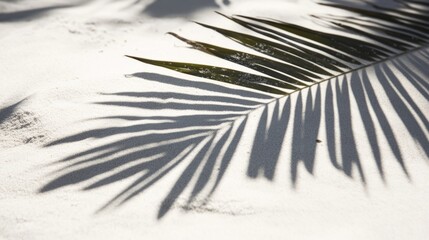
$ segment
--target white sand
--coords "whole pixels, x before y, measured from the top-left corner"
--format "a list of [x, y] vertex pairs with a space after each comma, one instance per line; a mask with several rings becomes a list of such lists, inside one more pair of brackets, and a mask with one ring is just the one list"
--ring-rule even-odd
[[[359, 72], [362, 78], [354, 74], [311, 89], [278, 101], [279, 120], [271, 118], [277, 106], [268, 97], [251, 91], [179, 74], [142, 64], [124, 57], [125, 54], [157, 58], [216, 64], [229, 64], [186, 48], [184, 44], [163, 33], [171, 31], [193, 38], [236, 47], [237, 45], [190, 22], [196, 20], [234, 29], [241, 29], [215, 14], [213, 10], [277, 18], [309, 25], [307, 14], [320, 11], [307, 1], [231, 0], [228, 5], [220, 1], [200, 1], [202, 8], [192, 11], [181, 6], [163, 11], [163, 5], [150, 5], [152, 1], [42, 1], [0, 1], [0, 177], [0, 239], [316, 239], [426, 239], [429, 234], [429, 189], [428, 142], [429, 48], [414, 52]], [[177, 16], [168, 15], [176, 10]]]

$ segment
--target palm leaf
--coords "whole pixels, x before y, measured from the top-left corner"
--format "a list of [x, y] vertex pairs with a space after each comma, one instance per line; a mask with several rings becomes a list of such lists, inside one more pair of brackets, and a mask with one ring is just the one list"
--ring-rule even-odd
[[203, 27], [213, 30], [242, 45], [263, 54], [265, 58], [245, 52], [226, 48], [207, 43], [190, 40], [174, 33], [169, 33], [195, 49], [254, 70], [262, 75], [257, 75], [230, 69], [205, 65], [164, 61], [159, 61], [136, 57], [131, 57], [142, 62], [171, 69], [179, 72], [218, 81], [225, 82], [267, 92], [287, 95], [291, 93], [349, 72], [390, 58], [422, 46], [428, 42], [426, 33], [429, 28], [427, 11], [421, 9], [417, 11], [410, 5], [428, 5], [423, 2], [415, 1], [399, 1], [406, 9], [399, 10], [369, 3], [367, 8], [328, 3], [320, 3], [321, 5], [346, 11], [353, 16], [311, 16], [316, 20], [327, 23], [338, 31], [368, 38], [364, 41], [355, 37], [348, 37], [338, 34], [323, 32], [289, 23], [276, 20], [239, 15], [231, 16], [221, 15], [238, 24], [256, 33], [265, 36], [263, 38], [201, 23], [197, 23]]
[[[345, 15], [332, 15], [312, 16], [314, 21], [330, 26], [333, 31], [328, 33], [276, 20], [246, 16], [223, 16], [253, 33], [243, 33], [201, 23], [201, 27], [212, 30], [252, 51], [247, 52], [189, 39], [174, 33], [170, 34], [199, 51], [242, 66], [244, 70], [184, 62], [163, 61], [133, 56], [128, 56], [144, 63], [203, 78], [275, 94], [286, 95], [296, 92], [296, 98], [287, 97], [284, 103], [268, 94], [224, 87], [206, 81], [197, 82], [176, 78], [165, 80], [157, 74], [137, 73], [132, 76], [167, 85], [162, 91], [146, 92], [124, 92], [105, 94], [110, 100], [95, 103], [99, 105], [141, 109], [137, 115], [111, 115], [104, 118], [124, 120], [130, 123], [87, 130], [52, 142], [48, 146], [77, 142], [88, 138], [101, 139], [101, 144], [64, 158], [60, 162], [67, 164], [61, 174], [43, 187], [40, 192], [49, 191], [72, 184], [94, 180], [84, 190], [94, 189], [128, 178], [136, 177], [133, 182], [105, 204], [101, 209], [119, 206], [152, 187], [179, 166], [187, 165], [162, 202], [158, 214], [160, 219], [172, 208], [189, 186], [191, 191], [187, 202], [178, 204], [184, 209], [190, 209], [195, 205], [204, 205], [221, 184], [239, 146], [254, 112], [258, 109], [262, 110], [257, 122], [253, 143], [249, 158], [247, 177], [256, 178], [262, 173], [266, 179], [273, 180], [284, 143], [290, 142], [290, 174], [293, 188], [299, 180], [298, 168], [302, 162], [309, 173], [313, 174], [315, 170], [315, 158], [323, 112], [325, 118], [326, 146], [332, 166], [352, 178], [353, 167], [357, 167], [362, 183], [367, 184], [363, 166], [359, 157], [353, 130], [350, 98], [354, 96], [379, 174], [384, 181], [382, 153], [376, 130], [377, 120], [387, 141], [386, 147], [390, 149], [406, 176], [410, 177], [395, 132], [396, 125], [391, 125], [389, 116], [383, 112], [383, 105], [373, 87], [374, 80], [382, 81], [383, 89], [394, 110], [408, 131], [423, 149], [425, 156], [429, 156], [429, 142], [423, 131], [429, 129], [429, 122], [391, 70], [383, 62], [388, 60], [403, 74], [425, 99], [429, 100], [428, 83], [415, 69], [427, 69], [423, 59], [410, 53], [410, 66], [395, 57], [425, 47], [428, 42], [427, 21], [429, 6], [425, 2], [396, 0], [402, 8], [393, 9], [371, 4], [366, 8], [324, 3], [325, 8], [341, 8]], [[212, 93], [209, 97], [192, 93], [180, 93], [166, 90], [169, 85], [184, 87], [192, 86]], [[313, 90], [303, 94], [299, 91], [325, 81], [327, 85], [324, 94], [320, 85]], [[351, 73], [349, 81], [328, 81], [346, 73]], [[366, 66], [373, 66], [376, 78], [370, 81]], [[161, 109], [174, 110], [174, 116], [159, 114]], [[285, 132], [292, 128], [288, 124], [293, 121], [292, 138], [286, 139]], [[156, 110], [154, 116], [144, 110]], [[115, 136], [111, 142], [105, 140], [111, 136]], [[426, 51], [421, 56], [429, 57]], [[341, 152], [341, 160], [336, 156]], [[137, 133], [130, 137], [129, 132]]]

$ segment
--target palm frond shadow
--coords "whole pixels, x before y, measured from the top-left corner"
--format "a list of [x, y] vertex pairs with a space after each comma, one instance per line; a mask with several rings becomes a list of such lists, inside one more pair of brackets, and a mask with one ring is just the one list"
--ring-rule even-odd
[[[285, 169], [276, 169], [279, 161], [290, 161], [290, 178], [293, 188], [298, 185], [300, 163], [310, 175], [315, 172], [316, 154], [318, 148], [327, 148], [332, 166], [351, 178], [356, 167], [359, 179], [365, 186], [366, 178], [361, 162], [371, 160], [362, 158], [357, 149], [357, 141], [351, 126], [360, 120], [363, 124], [380, 177], [384, 182], [386, 171], [383, 166], [379, 140], [384, 137], [405, 177], [411, 178], [401, 151], [407, 147], [400, 145], [393, 126], [384, 110], [373, 85], [377, 82], [382, 82], [383, 90], [409, 133], [423, 149], [425, 157], [429, 157], [428, 127], [427, 120], [405, 90], [392, 71], [399, 70], [427, 98], [429, 82], [414, 71], [410, 71], [410, 65], [397, 58], [393, 62], [396, 70], [386, 64], [379, 64], [373, 67], [378, 79], [369, 79], [366, 70], [348, 75], [343, 79], [337, 79], [329, 82], [324, 86], [313, 87], [307, 94], [300, 94], [269, 101], [270, 96], [243, 90], [238, 90], [245, 96], [241, 99], [234, 98], [235, 90], [218, 86], [219, 93], [230, 92], [230, 97], [221, 96], [205, 97], [182, 93], [166, 92], [126, 92], [106, 94], [108, 98], [113, 97], [117, 100], [96, 103], [111, 107], [148, 109], [174, 109], [184, 112], [176, 116], [146, 116], [142, 115], [120, 116], [106, 116], [105, 119], [122, 119], [126, 124], [85, 131], [53, 142], [47, 146], [74, 143], [88, 138], [101, 139], [115, 138], [111, 141], [64, 158], [60, 161], [67, 166], [60, 169], [61, 175], [44, 186], [40, 191], [46, 192], [74, 184], [85, 184], [84, 191], [98, 188], [126, 179], [135, 180], [126, 188], [117, 194], [100, 209], [119, 206], [141, 194], [179, 167], [185, 167], [160, 205], [157, 218], [161, 218], [177, 203], [177, 199], [185, 194], [185, 190], [190, 192], [186, 203], [181, 203], [184, 210], [195, 204], [204, 206], [219, 186], [240, 144], [250, 114], [256, 109], [262, 109], [248, 163], [247, 176], [251, 178], [261, 177], [272, 180]], [[138, 73], [133, 75], [145, 80], [181, 86], [196, 86], [191, 81], [150, 73]], [[350, 105], [353, 101], [357, 103], [361, 119], [352, 118]], [[215, 90], [216, 84], [199, 82], [197, 88]], [[429, 58], [424, 59], [420, 56], [409, 56], [410, 61], [429, 62]], [[325, 124], [325, 138], [321, 138], [320, 133], [323, 120]], [[280, 151], [286, 151], [290, 158], [280, 159]], [[185, 112], [191, 109], [202, 113], [189, 115]], [[292, 139], [288, 140], [284, 137], [288, 131], [292, 131]], [[376, 127], [381, 128], [383, 136], [375, 135]], [[327, 143], [322, 147], [318, 144], [318, 140]], [[272, 114], [267, 111], [269, 107], [273, 108]], [[284, 149], [290, 143], [290, 148]]]
[[[317, 19], [348, 33], [353, 32], [372, 40], [368, 41], [313, 30], [274, 20], [241, 16], [225, 17], [266, 38], [258, 37], [203, 24], [199, 25], [215, 31], [240, 44], [277, 60], [271, 60], [261, 56], [187, 39], [174, 33], [172, 35], [201, 51], [257, 71], [260, 75], [215, 66], [132, 57], [140, 61], [184, 73], [253, 89], [224, 87], [208, 81], [198, 82], [150, 73], [135, 73], [135, 77], [166, 84], [210, 90], [211, 96], [163, 91], [151, 92], [126, 92], [105, 94], [106, 101], [96, 103], [107, 107], [140, 109], [143, 115], [105, 116], [106, 119], [123, 120], [123, 124], [90, 130], [60, 139], [47, 145], [71, 144], [89, 138], [99, 141], [98, 145], [60, 160], [66, 166], [59, 170], [61, 174], [39, 190], [44, 192], [79, 183], [86, 184], [84, 190], [94, 189], [127, 179], [133, 179], [132, 183], [106, 203], [100, 210], [121, 205], [150, 188], [179, 169], [178, 178], [160, 205], [157, 218], [162, 218], [171, 209], [178, 206], [186, 210], [195, 205], [205, 206], [221, 183], [247, 131], [255, 131], [246, 173], [249, 178], [263, 177], [272, 182], [279, 173], [279, 161], [290, 161], [290, 181], [293, 188], [298, 187], [302, 166], [310, 175], [315, 173], [318, 150], [326, 149], [333, 168], [354, 179], [356, 173], [364, 186], [368, 183], [366, 163], [372, 160], [360, 153], [360, 139], [355, 136], [354, 125], [363, 125], [366, 139], [380, 178], [387, 183], [385, 161], [391, 161], [381, 154], [390, 151], [405, 177], [412, 179], [403, 152], [406, 147], [399, 144], [396, 122], [400, 121], [421, 151], [425, 159], [429, 158], [428, 121], [409, 90], [428, 100], [429, 95], [428, 70], [429, 56], [426, 45], [428, 41], [425, 31], [429, 26], [423, 13], [414, 14], [400, 9], [378, 9], [378, 16], [371, 10], [325, 3], [329, 7], [340, 8], [359, 16], [316, 16]], [[174, 110], [175, 115], [149, 115], [143, 110]], [[392, 120], [392, 112], [385, 112], [386, 101], [390, 102], [390, 109], [398, 120]], [[256, 130], [246, 126], [257, 119]], [[177, 201], [184, 195], [188, 195], [184, 204]], [[406, 1], [398, 1], [403, 6], [408, 6]], [[359, 114], [351, 107], [355, 103]], [[286, 137], [289, 132], [292, 136], [289, 141]]]
[[[154, 17], [172, 17], [182, 15], [188, 15], [199, 10], [207, 8], [220, 8], [221, 6], [214, 0], [186, 0], [179, 2], [174, 2], [167, 0], [156, 0], [146, 7], [143, 12], [148, 14]], [[229, 0], [224, 0], [222, 4], [229, 5]], [[137, 3], [141, 1], [136, 1]]]
[[75, 7], [80, 5], [82, 4], [53, 4], [48, 6], [29, 9], [25, 10], [10, 12], [0, 12], [0, 23], [14, 22], [27, 21], [37, 19], [42, 17], [53, 11], [64, 9]]

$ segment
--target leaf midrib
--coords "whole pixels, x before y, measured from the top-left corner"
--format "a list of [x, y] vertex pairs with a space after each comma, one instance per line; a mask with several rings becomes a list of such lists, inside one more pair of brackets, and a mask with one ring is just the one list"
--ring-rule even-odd
[[320, 84], [331, 80], [348, 74], [369, 67], [398, 58], [405, 55], [411, 54], [411, 53], [419, 51], [428, 47], [429, 47], [429, 43], [427, 43], [412, 49], [392, 55], [388, 57], [362, 65], [357, 67], [327, 78], [314, 83], [302, 88], [294, 90], [289, 93], [285, 95], [282, 95], [278, 97], [275, 97], [271, 100], [263, 104], [258, 107], [251, 110], [252, 111], [253, 111], [260, 108], [261, 107], [268, 105], [283, 98], [288, 97], [293, 94]]

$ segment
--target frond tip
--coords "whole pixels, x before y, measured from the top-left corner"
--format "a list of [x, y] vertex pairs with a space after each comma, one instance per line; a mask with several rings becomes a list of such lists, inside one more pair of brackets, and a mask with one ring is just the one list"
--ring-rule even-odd
[[288, 94], [281, 89], [288, 89], [295, 90], [297, 87], [272, 78], [260, 76], [235, 70], [215, 66], [178, 62], [162, 61], [130, 56], [126, 56], [145, 63], [170, 69], [179, 72], [195, 76], [219, 81], [255, 89], [269, 93], [280, 94]]

